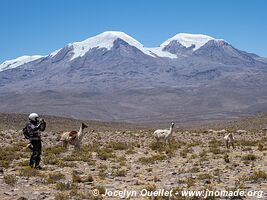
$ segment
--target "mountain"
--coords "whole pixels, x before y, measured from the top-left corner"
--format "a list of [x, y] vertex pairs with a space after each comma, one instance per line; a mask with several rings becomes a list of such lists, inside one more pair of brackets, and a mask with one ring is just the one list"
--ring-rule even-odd
[[22, 56], [17, 58], [13, 60], [8, 60], [4, 62], [0, 65], [0, 72], [6, 70], [18, 67], [22, 65], [38, 59], [43, 57], [39, 55], [35, 55], [33, 56]]
[[[225, 40], [199, 34], [178, 34], [162, 43], [159, 47], [148, 48], [133, 38], [122, 32], [108, 31], [80, 42], [71, 43], [45, 56], [35, 57], [9, 67], [1, 67], [0, 78], [0, 96], [1, 100], [0, 111], [5, 112], [21, 112], [28, 113], [33, 111], [47, 114], [110, 121], [149, 122], [166, 122], [172, 120], [186, 121], [205, 120], [217, 120], [234, 118], [244, 115], [266, 111], [267, 106], [266, 85], [267, 62], [265, 58], [237, 49]], [[1, 66], [7, 66], [4, 62]]]

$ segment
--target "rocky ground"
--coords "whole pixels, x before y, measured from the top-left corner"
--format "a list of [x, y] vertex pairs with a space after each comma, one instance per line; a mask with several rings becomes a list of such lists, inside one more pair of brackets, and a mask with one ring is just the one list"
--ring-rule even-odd
[[[28, 167], [28, 159], [30, 155], [30, 151], [24, 148], [28, 142], [24, 140], [21, 131], [26, 116], [20, 115], [11, 120], [6, 114], [0, 118], [0, 146], [0, 199], [57, 199], [121, 199], [117, 196], [105, 197], [101, 195], [94, 196], [92, 191], [98, 191], [103, 194], [107, 191], [141, 191], [145, 189], [149, 191], [156, 191], [160, 189], [171, 190], [178, 192], [185, 190], [207, 190], [211, 191], [220, 190], [243, 190], [262, 191], [267, 192], [267, 136], [265, 132], [255, 128], [244, 133], [234, 134], [236, 141], [236, 149], [226, 149], [223, 140], [225, 134], [207, 132], [205, 128], [183, 129], [175, 128], [171, 142], [168, 146], [163, 142], [157, 142], [152, 136], [153, 128], [138, 127], [133, 125], [95, 122], [86, 122], [89, 126], [86, 131], [81, 150], [76, 151], [71, 146], [67, 151], [62, 148], [59, 139], [61, 133], [67, 130], [74, 130], [79, 128], [80, 121], [76, 120], [47, 117], [49, 127], [43, 134], [43, 149], [42, 162], [43, 170], [36, 170]], [[202, 199], [204, 198], [187, 198], [176, 195], [169, 197], [141, 197], [139, 194], [131, 199]], [[208, 199], [230, 199], [221, 197], [209, 197]], [[254, 195], [245, 199], [258, 199]], [[261, 199], [267, 199], [266, 192]], [[155, 126], [155, 128], [165, 128]]]

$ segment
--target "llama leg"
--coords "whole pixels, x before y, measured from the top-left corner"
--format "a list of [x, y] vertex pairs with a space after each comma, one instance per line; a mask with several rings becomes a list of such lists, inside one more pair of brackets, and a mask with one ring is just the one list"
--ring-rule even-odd
[[230, 147], [227, 139], [226, 144], [227, 149], [231, 148]]
[[67, 141], [63, 141], [63, 148], [67, 149], [68, 145], [68, 142]]
[[232, 142], [232, 146], [234, 150], [235, 149], [234, 142]]

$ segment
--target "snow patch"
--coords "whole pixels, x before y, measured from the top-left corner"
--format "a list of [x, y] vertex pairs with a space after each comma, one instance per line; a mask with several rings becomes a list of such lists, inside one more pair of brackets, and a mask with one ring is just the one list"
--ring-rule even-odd
[[163, 47], [167, 46], [171, 41], [178, 41], [179, 43], [187, 48], [193, 45], [195, 45], [195, 48], [192, 50], [196, 50], [198, 49], [202, 46], [206, 44], [208, 41], [213, 40], [217, 40], [214, 38], [206, 35], [200, 34], [192, 34], [184, 33], [180, 33], [174, 36], [175, 37], [170, 38], [161, 44], [160, 46]]
[[3, 62], [0, 66], [0, 72], [5, 70], [15, 68], [19, 66], [30, 62], [38, 59], [44, 57], [40, 55], [26, 56], [27, 55], [23, 56], [22, 56], [12, 60], [7, 60]]
[[70, 43], [69, 46], [73, 46], [73, 51], [74, 55], [73, 55], [72, 59], [79, 57], [81, 57], [87, 53], [90, 49], [95, 48], [105, 48], [109, 51], [113, 46], [114, 41], [119, 38], [123, 40], [129, 44], [130, 45], [135, 47], [140, 50], [144, 53], [150, 56], [155, 56], [139, 42], [133, 38], [126, 34], [122, 32], [112, 31], [108, 31], [87, 39], [83, 41], [79, 42]]
[[163, 47], [155, 47], [153, 48], [147, 48], [149, 51], [159, 57], [165, 57], [173, 59], [178, 57], [177, 56], [177, 55], [171, 53], [166, 51], [163, 51]]

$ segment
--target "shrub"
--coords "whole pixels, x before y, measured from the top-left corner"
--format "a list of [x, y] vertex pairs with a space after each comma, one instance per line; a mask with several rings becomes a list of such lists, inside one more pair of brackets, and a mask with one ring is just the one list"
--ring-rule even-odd
[[115, 150], [124, 150], [128, 149], [131, 145], [123, 142], [115, 141], [111, 141], [110, 143], [109, 141], [108, 147], [111, 148]]
[[186, 158], [188, 153], [192, 153], [193, 151], [193, 149], [191, 148], [186, 147], [186, 148], [181, 151], [180, 154], [181, 157]]
[[4, 175], [3, 179], [4, 177], [4, 182], [9, 185], [14, 186], [16, 184], [17, 180], [16, 176], [14, 175]]
[[249, 154], [242, 156], [242, 160], [247, 161], [255, 161], [257, 158], [257, 156], [253, 154]]
[[259, 183], [263, 181], [266, 181], [267, 179], [267, 173], [264, 171], [257, 171], [255, 172], [250, 176], [247, 178], [247, 180]]
[[216, 154], [214, 155], [218, 154], [222, 154], [223, 152], [219, 147], [215, 146], [211, 146], [209, 149], [211, 153]]
[[125, 177], [126, 175], [126, 170], [122, 169], [118, 169], [118, 170], [113, 171], [112, 175], [113, 173], [113, 176]]
[[45, 148], [44, 151], [44, 156], [51, 155], [58, 155], [64, 152], [65, 150], [62, 146], [58, 145], [56, 145], [54, 146]]
[[111, 158], [115, 158], [116, 157], [113, 153], [112, 150], [108, 149], [102, 149], [97, 152], [98, 154], [99, 159], [103, 160], [107, 160]]
[[62, 179], [65, 179], [65, 175], [59, 172], [55, 173], [51, 173], [48, 175], [47, 182], [50, 183], [55, 183]]
[[143, 187], [148, 191], [155, 191], [156, 189], [156, 185], [154, 184], [148, 184]]
[[207, 173], [202, 173], [198, 175], [198, 179], [200, 180], [211, 179], [213, 176]]
[[62, 190], [60, 191], [65, 190], [71, 190], [72, 188], [72, 184], [68, 182], [68, 183], [67, 183], [60, 182], [56, 183], [56, 189], [58, 190]]
[[152, 164], [156, 162], [157, 161], [162, 161], [167, 159], [166, 155], [160, 154], [156, 154], [158, 155], [154, 155], [150, 157], [143, 157], [139, 158], [139, 162], [141, 162], [143, 164]]
[[69, 199], [69, 195], [65, 193], [56, 193], [55, 196], [55, 200], [68, 200]]
[[238, 142], [238, 145], [243, 146], [256, 146], [258, 142], [259, 141], [247, 140], [243, 140], [245, 139], [241, 140]]
[[37, 170], [28, 166], [26, 167], [24, 167], [21, 169], [19, 174], [21, 175], [19, 176], [31, 177], [35, 177], [37, 176], [44, 177], [44, 175], [40, 173], [41, 172]]
[[20, 156], [18, 151], [20, 150], [19, 147], [13, 146], [11, 147], [1, 147], [0, 150], [0, 166], [6, 168], [8, 168], [10, 164], [13, 160], [15, 160], [19, 159]]

